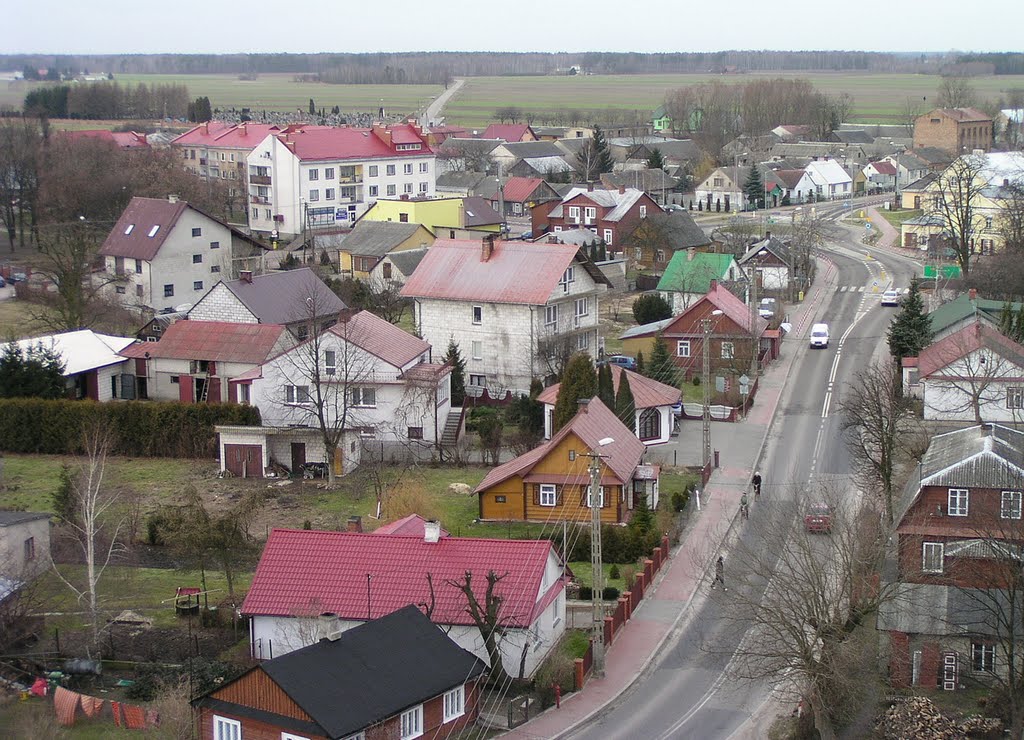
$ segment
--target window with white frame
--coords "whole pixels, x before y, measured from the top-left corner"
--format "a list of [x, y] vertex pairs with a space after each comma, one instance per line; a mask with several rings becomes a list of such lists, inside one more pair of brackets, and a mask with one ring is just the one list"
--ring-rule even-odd
[[603, 229], [603, 239], [607, 246], [611, 246], [613, 243], [613, 233], [612, 229]]
[[568, 266], [560, 279], [559, 283], [563, 288], [563, 292], [568, 292], [570, 284], [574, 282], [574, 278], [575, 274], [574, 270], [574, 266]]
[[552, 326], [557, 325], [558, 317], [558, 308], [557, 304], [545, 306], [545, 318], [544, 322], [546, 326]]
[[[605, 505], [605, 490], [604, 486], [600, 486], [598, 496], [598, 508], [603, 508]], [[586, 490], [586, 508], [592, 508], [592, 497], [589, 485]]]
[[691, 356], [691, 345], [690, 340], [677, 340], [677, 357], [685, 357], [687, 358]]
[[390, 164], [386, 166], [386, 172], [387, 176], [394, 176], [396, 173], [396, 164]]
[[379, 165], [370, 165], [368, 168], [368, 177], [378, 177], [379, 173]]
[[590, 333], [582, 333], [577, 336], [577, 350], [585, 350], [589, 349], [590, 345]]
[[239, 721], [214, 715], [213, 718], [213, 736], [214, 740], [242, 740], [241, 724]]
[[350, 394], [351, 402], [354, 407], [376, 407], [375, 388], [358, 386], [350, 389]]
[[472, 306], [472, 322], [474, 325], [478, 325], [482, 324], [482, 306]]
[[969, 507], [969, 489], [950, 488], [948, 491], [948, 498], [947, 515], [952, 516], [967, 516]]
[[471, 353], [472, 359], [477, 360], [482, 360], [482, 341], [478, 340], [471, 341]]
[[429, 190], [429, 183], [424, 181], [419, 183], [419, 193], [427, 193]]
[[482, 387], [486, 386], [486, 376], [481, 374], [470, 374], [469, 379], [469, 386]]
[[331, 167], [327, 167], [324, 171], [325, 180], [333, 180], [335, 177], [335, 168]]
[[419, 172], [422, 173], [427, 173], [429, 170], [429, 164], [426, 162], [420, 162], [419, 165]]
[[361, 732], [351, 735], [342, 740], [366, 740], [365, 732]]
[[580, 219], [580, 208], [577, 206], [569, 206], [569, 216], [570, 220], [574, 223], [578, 223]]
[[1006, 408], [1011, 409], [1020, 409], [1024, 408], [1024, 387], [1008, 387], [1006, 390]]
[[409, 175], [413, 174], [413, 163], [404, 163], [403, 170], [404, 174]]
[[575, 310], [574, 315], [578, 318], [589, 315], [589, 297], [575, 299]]
[[995, 668], [995, 645], [990, 643], [971, 643], [972, 670], [975, 672], [993, 673]]
[[335, 199], [336, 192], [334, 188], [325, 188], [325, 200], [331, 201]]
[[325, 350], [324, 357], [324, 370], [326, 375], [335, 375], [337, 370], [337, 356], [336, 351], [330, 350]]
[[394, 184], [389, 184], [386, 191], [388, 196], [395, 196], [397, 192], [397, 186]]
[[944, 569], [944, 543], [926, 542], [922, 545], [922, 571], [926, 573], [943, 573]]
[[[294, 735], [290, 733], [282, 732], [280, 740], [309, 740], [311, 739], [305, 736]], [[346, 740], [351, 740], [347, 738], [346, 738]]]
[[590, 223], [596, 219], [597, 211], [595, 207], [585, 207], [584, 214], [585, 220], [588, 225]]
[[414, 188], [413, 183], [408, 182], [403, 184], [403, 192], [407, 194], [411, 194]]
[[465, 714], [465, 693], [464, 686], [460, 686], [445, 693], [443, 697], [443, 722], [447, 723]]
[[423, 705], [421, 704], [402, 713], [400, 718], [401, 740], [408, 740], [419, 737], [423, 734]]
[[1022, 491], [1002, 491], [1001, 498], [1001, 518], [1006, 519], [1021, 519], [1022, 505]]
[[645, 218], [647, 215], [647, 206], [645, 205], [640, 205], [639, 210], [639, 214], [641, 218]]
[[304, 404], [308, 403], [310, 399], [309, 394], [309, 386], [305, 386], [285, 385], [285, 402], [289, 404]]
[[379, 192], [378, 186], [374, 185], [370, 185], [368, 188], [368, 197], [377, 197]]
[[319, 170], [314, 168], [309, 170], [309, 174], [308, 179], [311, 181], [317, 181], [319, 178]]
[[721, 359], [734, 359], [734, 343], [732, 342], [723, 341], [721, 344]]
[[309, 192], [309, 198], [308, 198], [310, 202], [315, 202], [319, 201], [319, 190], [315, 189], [311, 189]]
[[541, 484], [539, 487], [539, 502], [541, 506], [552, 507], [556, 505], [557, 501], [557, 489], [556, 485], [550, 484]]

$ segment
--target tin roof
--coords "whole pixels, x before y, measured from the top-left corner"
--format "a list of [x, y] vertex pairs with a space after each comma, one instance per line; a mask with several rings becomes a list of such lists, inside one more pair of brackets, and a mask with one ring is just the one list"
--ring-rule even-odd
[[251, 280], [240, 279], [223, 282], [224, 286], [242, 302], [261, 323], [272, 324], [286, 324], [307, 319], [309, 314], [304, 299], [311, 296], [316, 302], [316, 313], [324, 317], [338, 314], [346, 308], [346, 304], [309, 268], [299, 268], [294, 270], [278, 271], [252, 276]]
[[136, 358], [143, 357], [195, 360], [249, 364], [262, 364], [277, 345], [285, 327], [277, 324], [246, 324], [226, 322], [196, 321], [186, 320], [176, 322], [167, 328], [158, 342], [137, 343], [120, 352], [123, 356]]
[[[41, 346], [58, 354], [64, 363], [64, 376], [68, 377], [80, 373], [122, 362], [126, 359], [119, 353], [134, 343], [136, 339], [129, 337], [119, 337], [100, 334], [88, 329], [16, 340], [15, 344], [23, 354], [33, 347]], [[6, 348], [8, 344], [1, 344], [0, 353]]]

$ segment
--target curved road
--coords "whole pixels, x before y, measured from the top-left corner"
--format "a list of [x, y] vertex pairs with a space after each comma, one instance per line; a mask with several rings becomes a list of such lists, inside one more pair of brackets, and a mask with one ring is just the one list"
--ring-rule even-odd
[[[911, 261], [899, 255], [871, 253], [856, 241], [856, 230], [838, 226], [837, 239], [824, 250], [838, 268], [835, 286], [822, 302], [817, 320], [830, 324], [830, 346], [823, 351], [807, 349], [808, 325], [786, 339], [787, 351], [801, 353], [780, 403], [780, 409], [769, 435], [760, 468], [763, 475], [765, 496], [783, 497], [812, 478], [848, 476], [851, 470], [838, 415], [838, 394], [854, 375], [875, 358], [895, 309], [879, 306], [880, 293], [890, 281], [904, 287], [916, 271]], [[730, 656], [723, 646], [738, 645], [742, 635], [735, 621], [723, 618], [729, 600], [697, 597], [688, 614], [646, 673], [609, 707], [565, 737], [610, 740], [632, 738], [706, 738], [746, 737], [755, 733], [745, 724], [769, 696], [772, 686], [725, 678]], [[749, 524], [738, 529], [747, 547], [755, 551], [763, 538], [756, 525], [756, 504]], [[729, 578], [735, 582], [742, 580], [741, 563], [730, 564]], [[871, 292], [876, 281], [879, 293]]]

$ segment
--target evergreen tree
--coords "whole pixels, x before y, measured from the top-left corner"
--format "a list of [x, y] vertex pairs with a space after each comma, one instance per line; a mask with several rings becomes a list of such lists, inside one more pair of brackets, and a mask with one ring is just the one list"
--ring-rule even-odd
[[577, 161], [581, 175], [585, 181], [595, 181], [604, 173], [612, 171], [613, 163], [607, 143], [599, 126], [595, 126], [593, 136], [587, 140], [577, 153]]
[[316, 108], [313, 97], [309, 99], [308, 111], [311, 116], [316, 114]]
[[647, 160], [647, 165], [648, 169], [664, 169], [665, 165], [664, 159], [659, 148], [653, 148], [650, 153]]
[[918, 281], [914, 280], [911, 284], [909, 291], [902, 303], [901, 309], [890, 325], [888, 332], [888, 340], [890, 351], [896, 363], [897, 368], [901, 367], [903, 358], [916, 356], [932, 342], [933, 332], [929, 317], [925, 312], [922, 298], [919, 291]]
[[743, 186], [743, 191], [748, 202], [756, 208], [763, 207], [764, 193], [764, 186], [759, 169], [752, 165], [746, 181]]
[[1000, 310], [998, 326], [1001, 333], [1009, 337], [1014, 338], [1017, 322], [1017, 317], [1013, 310], [1010, 301], [1005, 301]]
[[450, 363], [452, 367], [451, 378], [451, 405], [454, 407], [462, 407], [465, 397], [465, 360], [461, 357], [461, 353], [459, 348], [453, 337], [450, 340], [446, 353], [443, 359], [445, 363]]
[[190, 121], [198, 123], [203, 123], [211, 120], [213, 116], [211, 103], [208, 97], [197, 97], [193, 102], [188, 104], [188, 116]]
[[1013, 338], [1019, 342], [1024, 341], [1024, 302], [1018, 308], [1015, 321]]
[[0, 358], [0, 398], [27, 398], [31, 397], [55, 399], [65, 397], [64, 361], [56, 351], [41, 344], [32, 345], [23, 353], [15, 342], [7, 344]]
[[635, 418], [635, 401], [630, 386], [628, 374], [624, 371], [620, 377], [618, 392], [616, 396], [614, 409], [618, 417], [622, 422], [631, 432], [635, 433], [636, 429]]
[[654, 518], [648, 504], [646, 493], [637, 497], [635, 503], [633, 514], [628, 526], [631, 531], [637, 535], [641, 536], [646, 535], [652, 531], [654, 527]]
[[675, 375], [675, 368], [666, 342], [659, 334], [654, 341], [647, 376], [658, 381], [672, 386], [676, 386]]
[[632, 310], [634, 318], [639, 325], [643, 325], [669, 318], [672, 314], [672, 307], [659, 293], [653, 292], [641, 296], [632, 303]]
[[646, 375], [645, 368], [646, 366], [644, 357], [642, 351], [638, 351], [636, 358], [636, 372], [642, 375]]
[[590, 355], [579, 353], [572, 356], [568, 362], [562, 376], [553, 416], [553, 426], [552, 433], [556, 432], [573, 418], [578, 410], [578, 403], [580, 399], [590, 400], [597, 394], [597, 376]]
[[601, 401], [610, 409], [615, 409], [615, 395], [613, 377], [611, 366], [606, 363], [601, 365], [598, 371], [598, 385], [597, 394]]

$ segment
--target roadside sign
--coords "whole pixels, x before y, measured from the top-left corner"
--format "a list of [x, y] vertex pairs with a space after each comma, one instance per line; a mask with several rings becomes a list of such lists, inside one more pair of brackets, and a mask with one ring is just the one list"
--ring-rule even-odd
[[865, 223], [865, 228], [869, 231], [872, 227], [871, 223]]

